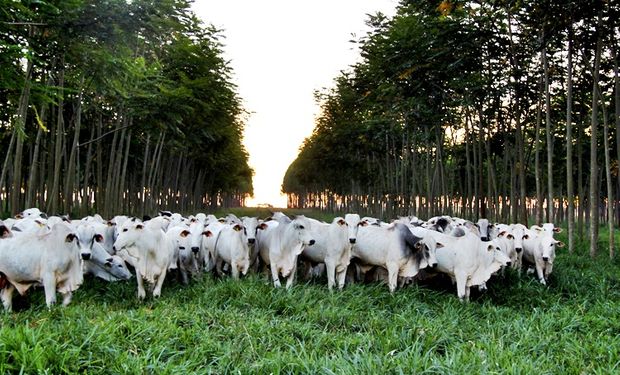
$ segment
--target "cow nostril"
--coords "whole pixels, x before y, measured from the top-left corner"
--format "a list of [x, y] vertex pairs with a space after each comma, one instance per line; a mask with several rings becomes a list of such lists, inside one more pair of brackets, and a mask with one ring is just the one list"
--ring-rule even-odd
[[198, 253], [199, 249], [199, 247], [192, 247], [191, 249], [193, 253], [196, 253], [194, 254]]
[[486, 241], [484, 242], [488, 241], [488, 237], [481, 237], [481, 241]]
[[506, 266], [511, 266], [512, 262], [510, 261], [509, 260], [506, 264], [508, 265]]
[[432, 268], [436, 268], [438, 264], [437, 262], [433, 263], [431, 265]]
[[522, 248], [515, 248], [515, 250], [518, 254], [519, 253], [522, 251]]
[[115, 246], [112, 247], [112, 248], [115, 253], [116, 251], [117, 250]]
[[543, 257], [543, 261], [548, 261], [549, 259], [549, 257]]
[[87, 260], [89, 260], [91, 258], [91, 254], [87, 253], [83, 253], [81, 254], [82, 258], [82, 259]]
[[255, 243], [255, 239], [253, 238], [249, 238], [248, 241], [249, 244], [253, 244]]
[[350, 238], [349, 241], [351, 244], [355, 244], [356, 243], [356, 239], [354, 238]]
[[315, 242], [315, 240], [313, 239], [309, 241], [309, 245], [313, 245]]

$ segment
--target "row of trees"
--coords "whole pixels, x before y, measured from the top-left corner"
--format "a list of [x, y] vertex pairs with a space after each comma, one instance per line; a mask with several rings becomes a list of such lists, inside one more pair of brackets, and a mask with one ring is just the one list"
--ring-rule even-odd
[[219, 30], [202, 25], [192, 12], [189, 0], [52, 0], [22, 1], [0, 0], [0, 146], [2, 150], [0, 184], [0, 198], [2, 212], [14, 214], [25, 207], [38, 206], [50, 213], [84, 214], [95, 211], [107, 216], [119, 212], [142, 214], [162, 207], [182, 211], [194, 211], [207, 205], [241, 205], [245, 197], [252, 194], [252, 171], [248, 165], [248, 155], [241, 142], [245, 113], [230, 77], [231, 70], [222, 56]]
[[[574, 248], [575, 217], [580, 235], [590, 221], [591, 255], [597, 252], [599, 219], [607, 221], [612, 231], [614, 219], [620, 214], [617, 198], [620, 191], [620, 87], [618, 67], [620, 4], [614, 0], [589, 2], [581, 1], [516, 0], [502, 1], [441, 1], [401, 0], [395, 17], [389, 19], [378, 13], [367, 21], [374, 30], [358, 41], [363, 60], [337, 77], [335, 87], [316, 94], [322, 110], [312, 136], [306, 139], [297, 158], [290, 166], [281, 185], [291, 207], [309, 206], [329, 210], [353, 210], [383, 217], [414, 213], [424, 218], [443, 213], [475, 219], [482, 217], [504, 222], [569, 222], [569, 250]], [[613, 235], [609, 254], [613, 256]]]

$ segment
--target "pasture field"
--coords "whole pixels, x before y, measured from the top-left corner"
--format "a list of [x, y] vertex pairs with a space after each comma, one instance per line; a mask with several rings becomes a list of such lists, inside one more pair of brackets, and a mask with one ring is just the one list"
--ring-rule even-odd
[[568, 255], [565, 249], [558, 252], [549, 287], [541, 286], [533, 277], [509, 272], [488, 282], [489, 290], [483, 293], [474, 292], [470, 303], [460, 303], [450, 282], [410, 286], [391, 295], [383, 284], [350, 285], [342, 291], [328, 292], [324, 279], [298, 283], [290, 290], [276, 289], [262, 276], [252, 275], [239, 281], [214, 279], [209, 275], [183, 288], [174, 278], [167, 279], [160, 299], [138, 302], [135, 281], [110, 283], [88, 278], [75, 294], [71, 306], [46, 309], [42, 289], [32, 290], [27, 297], [14, 300], [15, 313], [0, 314], [0, 373], [196, 373], [324, 373], [328, 374], [391, 373], [514, 373], [533, 374], [620, 373], [620, 261], [608, 261], [603, 244], [599, 259], [591, 260], [586, 254], [586, 244], [581, 242], [576, 255]]

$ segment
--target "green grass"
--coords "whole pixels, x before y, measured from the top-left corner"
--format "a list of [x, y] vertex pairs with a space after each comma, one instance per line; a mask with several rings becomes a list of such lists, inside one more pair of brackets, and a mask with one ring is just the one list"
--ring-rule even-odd
[[[329, 292], [322, 280], [297, 284], [292, 290], [274, 289], [266, 279], [256, 275], [238, 281], [213, 279], [209, 276], [184, 288], [173, 279], [167, 279], [160, 300], [137, 301], [135, 281], [110, 284], [89, 278], [75, 294], [72, 304], [66, 308], [57, 306], [47, 311], [42, 290], [31, 291], [28, 296], [15, 301], [16, 312], [0, 315], [0, 372], [49, 373], [79, 372], [98, 373], [325, 373], [329, 374], [390, 373], [516, 373], [531, 374], [620, 373], [620, 261], [608, 261], [604, 253], [595, 261], [584, 255], [571, 255], [560, 251], [549, 287], [543, 287], [531, 277], [509, 273], [490, 282], [486, 293], [474, 292], [471, 303], [460, 303], [450, 283], [407, 287], [390, 296], [385, 285], [352, 285], [339, 292]], [[587, 248], [578, 248], [580, 254], [587, 253]]]

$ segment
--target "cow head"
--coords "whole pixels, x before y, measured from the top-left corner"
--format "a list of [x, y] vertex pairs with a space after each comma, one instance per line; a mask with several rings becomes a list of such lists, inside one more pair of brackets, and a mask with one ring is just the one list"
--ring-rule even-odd
[[416, 255], [418, 260], [419, 268], [421, 269], [429, 267], [434, 268], [437, 266], [438, 262], [436, 256], [436, 249], [444, 247], [442, 243], [438, 242], [431, 236], [425, 236], [418, 241], [415, 246], [417, 250]]
[[132, 246], [144, 235], [145, 231], [145, 225], [140, 222], [127, 225], [124, 224], [122, 230], [119, 234], [113, 246], [113, 250], [116, 251]]
[[247, 236], [247, 241], [250, 246], [253, 245], [256, 241], [256, 235], [259, 228], [258, 227], [258, 218], [254, 217], [243, 217], [242, 220], [243, 225], [245, 228]]
[[83, 260], [87, 260], [91, 259], [93, 246], [95, 242], [99, 243], [103, 243], [104, 239], [102, 234], [96, 232], [95, 228], [92, 224], [86, 223], [82, 223], [77, 227], [76, 232], [79, 239], [78, 244], [79, 242], [80, 254]]
[[355, 244], [359, 227], [363, 225], [360, 218], [359, 214], [346, 214], [344, 220], [345, 224], [347, 228], [348, 239], [350, 244]]

